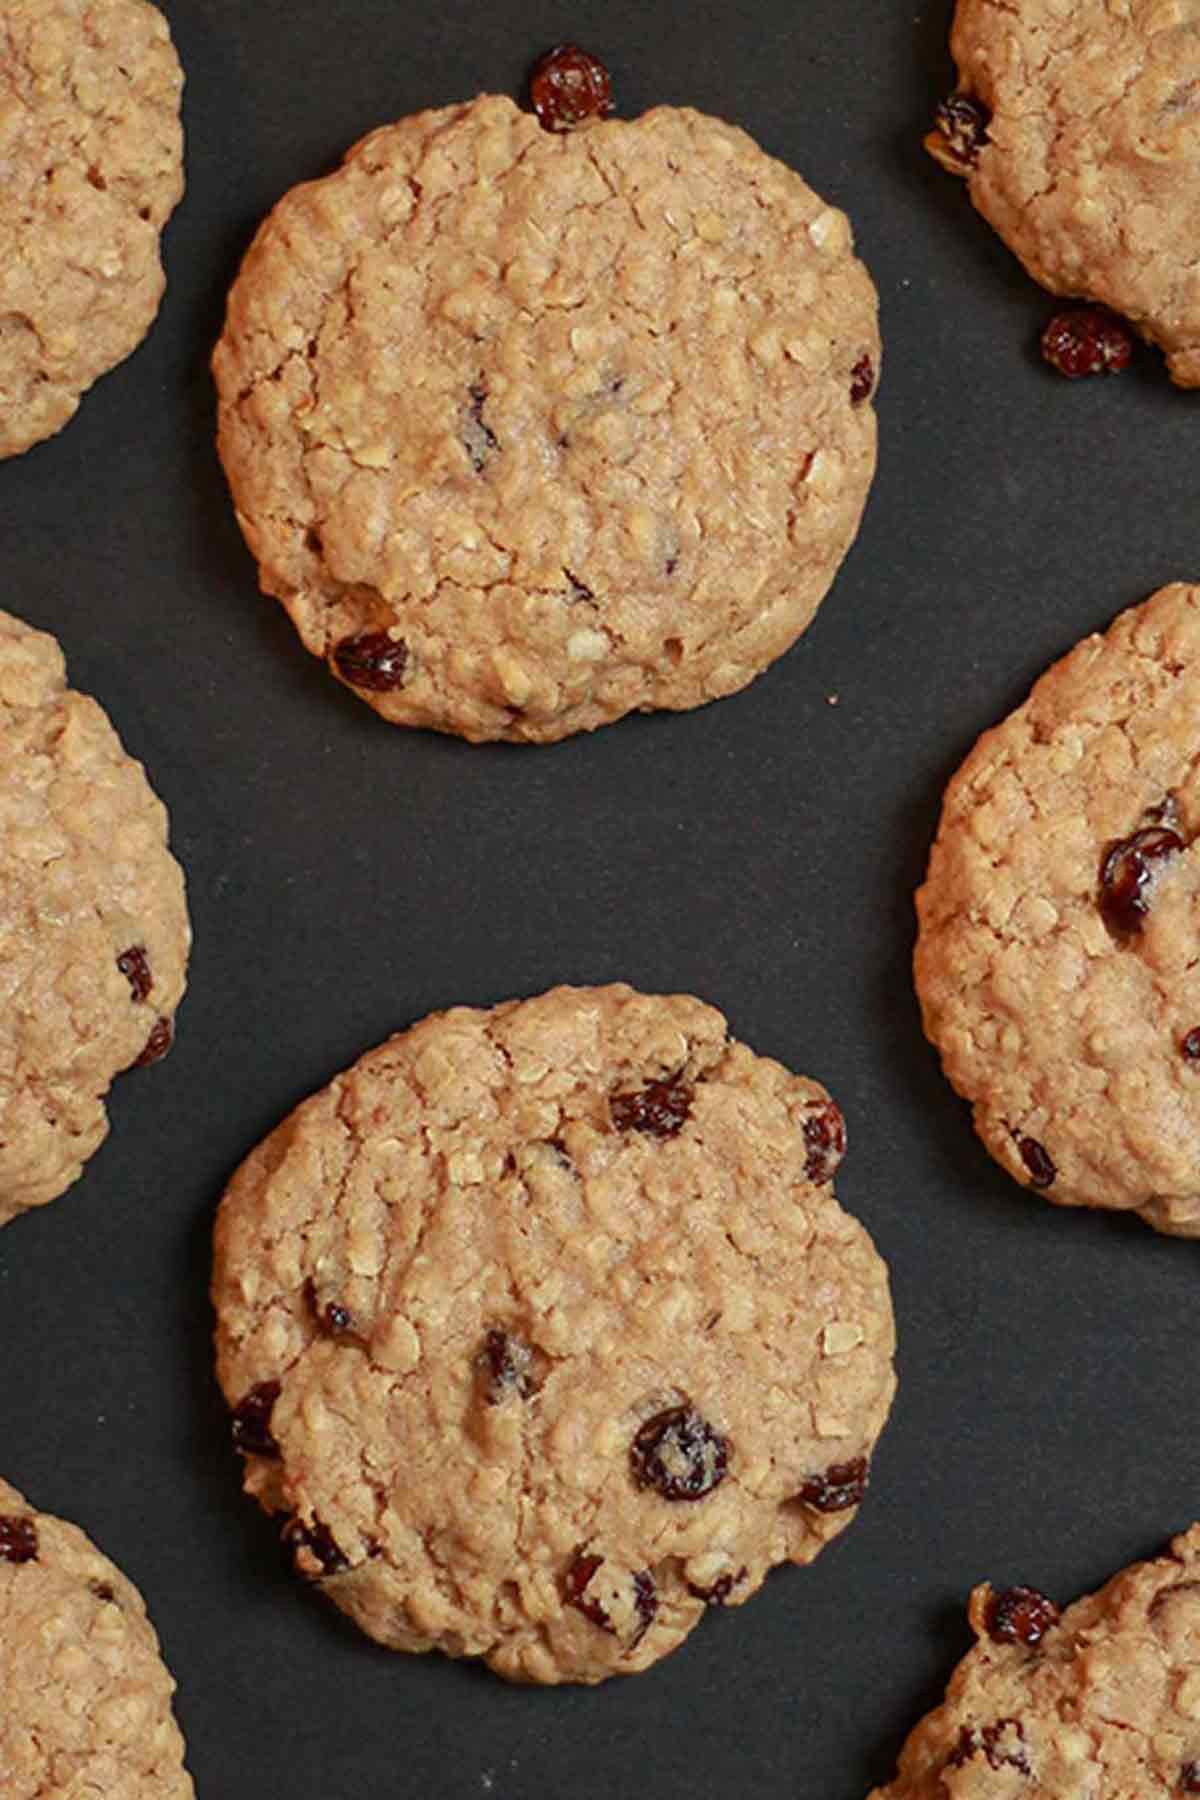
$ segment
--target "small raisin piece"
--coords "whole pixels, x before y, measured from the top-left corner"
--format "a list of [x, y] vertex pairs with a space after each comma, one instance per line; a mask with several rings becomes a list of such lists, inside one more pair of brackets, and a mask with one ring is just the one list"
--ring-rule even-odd
[[115, 1592], [110, 1582], [97, 1580], [89, 1583], [89, 1588], [94, 1597], [103, 1603], [117, 1604]]
[[499, 1328], [491, 1328], [485, 1335], [481, 1360], [487, 1379], [487, 1397], [489, 1404], [496, 1405], [511, 1397], [527, 1399], [536, 1389], [533, 1367], [533, 1350], [520, 1339]]
[[664, 1411], [645, 1421], [636, 1433], [630, 1450], [633, 1478], [639, 1487], [653, 1487], [663, 1498], [672, 1501], [697, 1501], [713, 1491], [722, 1481], [727, 1471], [729, 1444], [693, 1407], [685, 1405]]
[[694, 1089], [676, 1076], [668, 1080], [652, 1082], [641, 1091], [611, 1096], [610, 1111], [615, 1128], [622, 1131], [635, 1130], [660, 1138], [673, 1137], [679, 1133], [690, 1114]]
[[1183, 850], [1185, 841], [1179, 831], [1168, 825], [1155, 824], [1143, 828], [1110, 846], [1105, 852], [1100, 869], [1100, 908], [1106, 924], [1114, 937], [1121, 939], [1140, 932], [1150, 909], [1151, 886], [1156, 870], [1155, 865]]
[[967, 94], [954, 94], [938, 104], [934, 117], [934, 127], [925, 140], [926, 147], [938, 162], [951, 173], [964, 176], [977, 166], [980, 153], [987, 141], [991, 114], [981, 102]]
[[603, 1559], [597, 1555], [582, 1554], [577, 1557], [565, 1576], [564, 1587], [566, 1601], [601, 1629], [613, 1630], [607, 1610], [596, 1599], [586, 1599], [586, 1590], [593, 1576], [601, 1565]]
[[599, 119], [612, 111], [611, 84], [608, 71], [600, 61], [576, 45], [568, 43], [553, 47], [535, 65], [530, 78], [530, 94], [534, 110], [543, 128], [552, 132], [569, 131], [592, 119]]
[[31, 1517], [18, 1515], [0, 1515], [0, 1560], [15, 1564], [22, 1564], [36, 1559], [38, 1554], [38, 1540], [35, 1522]]
[[1180, 1773], [1180, 1788], [1183, 1793], [1200, 1793], [1200, 1760], [1190, 1760], [1182, 1765]]
[[1189, 1031], [1180, 1042], [1180, 1051], [1186, 1060], [1193, 1061], [1200, 1059], [1200, 1026]]
[[1069, 379], [1120, 373], [1132, 359], [1133, 341], [1130, 330], [1118, 316], [1106, 307], [1090, 305], [1065, 309], [1053, 316], [1044, 329], [1040, 340], [1043, 359], [1058, 372]]
[[701, 1600], [709, 1607], [725, 1606], [732, 1589], [747, 1577], [748, 1570], [743, 1566], [740, 1570], [723, 1574], [708, 1588], [688, 1582], [688, 1592], [694, 1597]]
[[1016, 1140], [1019, 1153], [1029, 1173], [1031, 1185], [1038, 1189], [1050, 1188], [1057, 1176], [1057, 1168], [1052, 1158], [1041, 1143], [1029, 1136], [1017, 1136]]
[[406, 640], [393, 638], [387, 631], [376, 631], [341, 640], [334, 649], [333, 658], [337, 671], [350, 686], [364, 691], [387, 692], [402, 687], [407, 672], [409, 653]]
[[647, 1569], [633, 1572], [634, 1603], [639, 1625], [627, 1648], [626, 1655], [633, 1651], [641, 1642], [657, 1614], [658, 1608], [657, 1588], [653, 1578]]
[[139, 1003], [145, 1000], [154, 985], [145, 946], [135, 945], [121, 953], [116, 960], [117, 968], [129, 981], [134, 1002]]
[[851, 374], [850, 400], [853, 406], [859, 406], [869, 399], [875, 387], [875, 375], [873, 362], [869, 354], [864, 354], [853, 367]]
[[[1006, 1765], [1017, 1769], [1026, 1776], [1032, 1773], [1024, 1749], [1024, 1728], [1015, 1718], [1006, 1718], [981, 1728], [964, 1726], [953, 1750], [947, 1760], [947, 1767], [960, 1767], [982, 1751], [990, 1767], [997, 1771]], [[1007, 1748], [1003, 1747], [1003, 1741], [1008, 1733], [1017, 1740]]]
[[810, 1182], [820, 1185], [831, 1180], [845, 1153], [846, 1139], [844, 1119], [839, 1107], [831, 1100], [820, 1104], [807, 1113], [803, 1123], [803, 1133], [806, 1150], [805, 1175]]
[[466, 433], [463, 442], [476, 473], [482, 472], [489, 456], [500, 448], [499, 440], [483, 419], [483, 406], [488, 396], [487, 386], [482, 379], [469, 388], [470, 403]]
[[351, 1310], [337, 1301], [322, 1302], [318, 1294], [315, 1281], [310, 1277], [306, 1282], [304, 1292], [309, 1306], [319, 1326], [327, 1335], [335, 1337], [353, 1333], [357, 1326]]
[[149, 1066], [165, 1057], [172, 1047], [174, 1035], [173, 1021], [168, 1017], [162, 1016], [157, 1019], [142, 1051], [131, 1066], [137, 1068]]
[[1047, 1630], [1059, 1622], [1059, 1608], [1043, 1593], [1028, 1586], [1015, 1586], [990, 1596], [985, 1616], [988, 1634], [996, 1642], [1020, 1642], [1030, 1647], [1038, 1645]]
[[315, 1516], [309, 1525], [294, 1517], [285, 1525], [282, 1535], [283, 1541], [296, 1559], [302, 1573], [308, 1574], [298, 1560], [306, 1553], [320, 1565], [320, 1575], [311, 1578], [317, 1579], [338, 1573], [350, 1567], [349, 1559], [337, 1544], [328, 1526]]
[[800, 1502], [824, 1514], [846, 1510], [860, 1504], [864, 1497], [869, 1483], [869, 1464], [866, 1458], [860, 1457], [844, 1464], [832, 1465], [824, 1472], [810, 1477], [801, 1488], [797, 1497]]
[[233, 1411], [231, 1424], [234, 1445], [240, 1452], [271, 1458], [280, 1457], [280, 1449], [270, 1430], [270, 1421], [273, 1408], [281, 1390], [280, 1381], [274, 1380], [260, 1383], [251, 1388]]

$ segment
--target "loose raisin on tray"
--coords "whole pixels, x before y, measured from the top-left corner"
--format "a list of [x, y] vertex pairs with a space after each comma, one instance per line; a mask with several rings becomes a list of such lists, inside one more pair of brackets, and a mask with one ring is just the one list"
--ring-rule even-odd
[[985, 1617], [989, 1637], [998, 1642], [1020, 1642], [1031, 1647], [1039, 1643], [1047, 1630], [1058, 1622], [1060, 1615], [1058, 1607], [1045, 1595], [1032, 1587], [1015, 1586], [990, 1596]]
[[139, 1003], [145, 1000], [154, 985], [145, 946], [135, 945], [121, 953], [116, 959], [117, 967], [129, 982], [134, 1002]]
[[806, 1149], [805, 1175], [810, 1182], [819, 1185], [831, 1180], [845, 1153], [846, 1139], [844, 1119], [839, 1107], [831, 1100], [822, 1103], [807, 1113], [803, 1125], [803, 1133]]
[[333, 653], [333, 659], [338, 672], [349, 685], [363, 691], [386, 692], [398, 689], [405, 681], [409, 659], [408, 646], [404, 640], [393, 638], [387, 631], [378, 631], [340, 640]]
[[935, 113], [933, 130], [926, 139], [926, 147], [949, 172], [965, 176], [977, 165], [981, 150], [988, 141], [988, 128], [991, 118], [989, 111], [981, 102], [966, 94], [955, 94], [940, 102]]
[[610, 1103], [611, 1116], [616, 1129], [623, 1131], [634, 1130], [662, 1138], [676, 1136], [689, 1116], [694, 1095], [694, 1089], [676, 1076], [668, 1080], [653, 1082], [640, 1091], [612, 1096]]
[[797, 1497], [799, 1501], [819, 1512], [827, 1514], [849, 1509], [860, 1504], [866, 1493], [869, 1481], [869, 1464], [866, 1458], [858, 1458], [843, 1464], [832, 1465], [823, 1473], [810, 1477], [801, 1488]]
[[574, 44], [557, 45], [544, 55], [534, 67], [530, 80], [530, 93], [534, 111], [544, 129], [556, 132], [572, 130], [586, 121], [603, 117], [612, 110], [610, 77], [608, 71], [599, 60]]
[[1153, 882], [1158, 864], [1184, 850], [1184, 840], [1179, 831], [1167, 824], [1152, 824], [1109, 846], [1102, 859], [1100, 871], [1100, 909], [1110, 931], [1116, 938], [1125, 938], [1140, 932], [1150, 909]]
[[630, 1451], [633, 1476], [639, 1488], [652, 1487], [665, 1499], [673, 1501], [697, 1501], [713, 1491], [722, 1481], [727, 1471], [729, 1444], [693, 1407], [684, 1405], [664, 1411], [645, 1421], [636, 1433]]
[[1118, 316], [1105, 307], [1090, 305], [1066, 309], [1053, 316], [1044, 329], [1041, 338], [1041, 352], [1045, 361], [1058, 372], [1069, 379], [1122, 372], [1132, 359], [1133, 339], [1130, 330]]
[[234, 1409], [232, 1416], [232, 1434], [235, 1447], [244, 1453], [276, 1458], [280, 1455], [279, 1447], [270, 1430], [270, 1421], [273, 1408], [281, 1390], [281, 1382], [275, 1380], [255, 1384]]
[[18, 1515], [0, 1515], [0, 1560], [15, 1564], [22, 1564], [36, 1559], [38, 1554], [38, 1540], [35, 1522], [31, 1517]]

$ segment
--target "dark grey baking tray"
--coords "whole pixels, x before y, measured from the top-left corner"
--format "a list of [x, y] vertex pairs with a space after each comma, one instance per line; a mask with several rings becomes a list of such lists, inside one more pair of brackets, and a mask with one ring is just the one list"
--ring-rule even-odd
[[[197, 946], [173, 1055], [116, 1087], [111, 1139], [71, 1195], [0, 1234], [0, 1469], [43, 1507], [79, 1520], [142, 1587], [180, 1685], [179, 1709], [201, 1800], [434, 1795], [453, 1800], [796, 1800], [863, 1800], [967, 1643], [961, 1604], [974, 1580], [1028, 1581], [1066, 1599], [1158, 1544], [1195, 1515], [1195, 1250], [1135, 1224], [1055, 1211], [994, 1170], [923, 1043], [909, 981], [912, 907], [945, 780], [977, 733], [1007, 712], [1047, 662], [1167, 578], [1197, 573], [1196, 400], [1175, 393], [1148, 351], [1122, 379], [1070, 386], [1041, 368], [1033, 348], [1049, 305], [918, 146], [929, 109], [949, 83], [948, 0], [588, 0], [404, 5], [371, 0], [168, 0], [187, 75], [188, 197], [167, 233], [168, 293], [158, 326], [137, 356], [98, 385], [64, 435], [0, 468], [1, 603], [62, 638], [75, 683], [101, 699], [171, 809], [174, 845], [188, 872]], [[711, 997], [746, 1041], [827, 1082], [846, 1108], [851, 1142], [838, 1189], [890, 1259], [900, 1334], [900, 1393], [860, 1518], [813, 1570], [778, 1572], [748, 1606], [707, 1620], [682, 1650], [652, 1672], [594, 1690], [518, 1691], [473, 1668], [379, 1651], [284, 1572], [273, 1527], [244, 1499], [209, 1361], [208, 1244], [212, 1214], [229, 1171], [288, 1107], [384, 1035], [437, 1007], [610, 978]], [[281, 611], [258, 595], [213, 452], [208, 358], [227, 285], [260, 215], [289, 184], [331, 168], [351, 141], [379, 122], [488, 88], [518, 93], [532, 56], [570, 35], [608, 60], [621, 113], [681, 101], [730, 117], [849, 212], [882, 296], [881, 468], [859, 541], [814, 627], [793, 652], [742, 695], [693, 714], [638, 719], [552, 749], [481, 748], [387, 728], [303, 653]]]

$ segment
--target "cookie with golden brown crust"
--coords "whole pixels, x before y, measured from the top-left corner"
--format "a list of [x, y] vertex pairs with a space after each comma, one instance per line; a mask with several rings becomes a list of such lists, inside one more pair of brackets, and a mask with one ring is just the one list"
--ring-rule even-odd
[[848, 221], [738, 129], [691, 111], [661, 107], [635, 122], [606, 121], [554, 134], [505, 98], [489, 97], [388, 125], [353, 147], [338, 173], [292, 190], [262, 225], [234, 286], [213, 364], [220, 398], [219, 448], [263, 588], [283, 601], [308, 649], [388, 720], [483, 739], [547, 742], [641, 709], [693, 707], [742, 687], [787, 648], [809, 623], [856, 531], [875, 464], [874, 392], [880, 357], [874, 286], [853, 253]]
[[148, 0], [0, 0], [0, 456], [14, 455], [58, 431], [75, 413], [83, 390], [137, 348], [154, 320], [164, 287], [159, 235], [183, 191], [180, 101], [183, 79], [164, 16]]
[[976, 1128], [989, 1151], [1013, 1176], [1057, 1203], [1133, 1210], [1162, 1232], [1200, 1237], [1200, 974], [1195, 951], [1200, 885], [1200, 588], [1176, 583], [1119, 616], [1106, 633], [1087, 638], [1042, 677], [1020, 709], [980, 739], [949, 786], [925, 884], [917, 897], [916, 983], [926, 1029], [954, 1086], [973, 1105]]
[[173, 1015], [182, 995], [190, 936], [182, 873], [167, 847], [167, 818], [139, 763], [127, 754], [99, 704], [67, 687], [62, 654], [52, 637], [0, 612], [0, 1040], [0, 1224], [63, 1193], [107, 1135], [106, 1092], [119, 1071], [160, 1058], [170, 1047]]
[[1129, 319], [1144, 336], [1164, 350], [1171, 379], [1185, 388], [1200, 385], [1200, 190], [1194, 173], [1200, 148], [1200, 4], [1186, 0], [958, 0], [950, 43], [958, 71], [958, 92], [942, 107], [926, 145], [940, 162], [965, 178], [973, 203], [1038, 281], [1052, 292], [1101, 302]]
[[1200, 1791], [1200, 1526], [1174, 1539], [1168, 1555], [1125, 1569], [1097, 1593], [1081, 1599], [1061, 1614], [1046, 1597], [1026, 1587], [995, 1592], [983, 1585], [971, 1596], [970, 1619], [978, 1640], [951, 1678], [944, 1702], [915, 1728], [901, 1754], [897, 1776], [871, 1800], [1083, 1800], [1166, 1800]]
[[433, 1016], [387, 1042], [298, 1108], [242, 1165], [223, 1200], [216, 1231], [217, 1368], [246, 1461], [245, 1484], [267, 1510], [281, 1515], [298, 1567], [371, 1635], [393, 1648], [481, 1657], [510, 1680], [591, 1682], [645, 1668], [678, 1645], [713, 1604], [741, 1604], [777, 1562], [808, 1563], [850, 1520], [866, 1489], [869, 1460], [893, 1395], [893, 1327], [886, 1273], [864, 1230], [837, 1205], [829, 1183], [845, 1142], [841, 1116], [824, 1089], [729, 1040], [722, 1015], [692, 998], [646, 996], [617, 987], [555, 990], [533, 1000]]
[[109, 1800], [191, 1800], [194, 1785], [183, 1766], [184, 1744], [170, 1708], [175, 1684], [162, 1661], [158, 1642], [138, 1591], [76, 1526], [33, 1510], [20, 1494], [0, 1479], [0, 1763], [0, 1792], [9, 1800], [81, 1800], [94, 1795]]

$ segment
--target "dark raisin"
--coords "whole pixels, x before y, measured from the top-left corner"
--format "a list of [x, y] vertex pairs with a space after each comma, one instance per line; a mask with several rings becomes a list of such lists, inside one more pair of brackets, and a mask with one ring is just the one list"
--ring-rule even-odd
[[1036, 1189], [1046, 1189], [1052, 1186], [1057, 1176], [1057, 1168], [1052, 1158], [1040, 1142], [1029, 1136], [1015, 1135], [1017, 1148], [1030, 1176], [1030, 1184]]
[[32, 1517], [17, 1515], [0, 1515], [0, 1560], [15, 1564], [22, 1564], [36, 1559], [38, 1554], [38, 1540], [35, 1522]]
[[1155, 824], [1139, 830], [1108, 847], [1101, 862], [1100, 877], [1100, 909], [1110, 932], [1119, 939], [1140, 932], [1150, 909], [1152, 886], [1157, 864], [1184, 849], [1184, 838], [1170, 825]]
[[311, 1573], [300, 1559], [306, 1555], [314, 1559], [320, 1565], [320, 1574], [313, 1578], [336, 1574], [350, 1567], [349, 1559], [336, 1543], [329, 1528], [315, 1516], [311, 1523], [306, 1524], [297, 1518], [292, 1518], [283, 1529], [283, 1541], [296, 1558], [302, 1573]]
[[709, 1607], [723, 1606], [735, 1586], [739, 1584], [747, 1575], [747, 1569], [743, 1566], [740, 1570], [723, 1574], [708, 1588], [688, 1583], [688, 1591], [692, 1596], [701, 1600]]
[[610, 74], [600, 61], [576, 45], [568, 43], [553, 47], [535, 65], [530, 78], [530, 95], [534, 110], [543, 128], [549, 131], [568, 131], [591, 119], [602, 118], [612, 110]]
[[1050, 319], [1041, 336], [1041, 355], [1057, 372], [1070, 379], [1122, 372], [1131, 361], [1133, 348], [1132, 334], [1122, 319], [1105, 307], [1090, 305], [1063, 310]]
[[139, 945], [130, 947], [116, 958], [117, 968], [129, 981], [134, 1002], [139, 1003], [145, 1000], [154, 985], [145, 947]]
[[377, 631], [342, 640], [335, 648], [333, 658], [337, 671], [350, 686], [366, 691], [387, 692], [399, 688], [405, 680], [409, 658], [408, 646], [404, 640], [393, 638], [387, 631]]
[[799, 1501], [822, 1513], [832, 1513], [849, 1509], [860, 1504], [864, 1497], [869, 1483], [869, 1464], [866, 1458], [858, 1458], [844, 1464], [832, 1465], [823, 1473], [810, 1477], [801, 1488], [797, 1497]]
[[251, 1388], [234, 1410], [232, 1417], [232, 1432], [234, 1445], [240, 1452], [274, 1458], [280, 1457], [279, 1447], [270, 1430], [270, 1421], [273, 1408], [281, 1390], [281, 1382], [274, 1380], [260, 1383]]
[[334, 1337], [355, 1333], [356, 1323], [351, 1310], [335, 1300], [322, 1302], [317, 1291], [316, 1283], [310, 1277], [305, 1285], [305, 1296], [319, 1326], [327, 1334]]
[[1187, 1793], [1200, 1793], [1200, 1760], [1190, 1760], [1182, 1765], [1180, 1773], [1180, 1791]]
[[146, 1067], [160, 1060], [167, 1055], [173, 1045], [174, 1031], [173, 1022], [169, 1017], [163, 1016], [157, 1019], [142, 1051], [131, 1067]]
[[982, 1728], [964, 1726], [947, 1761], [949, 1767], [962, 1767], [966, 1762], [982, 1752], [991, 1768], [996, 1771], [1007, 1765], [1028, 1776], [1032, 1772], [1024, 1750], [1024, 1731], [1020, 1721], [1006, 1717]]
[[690, 1115], [694, 1089], [676, 1076], [664, 1081], [652, 1082], [642, 1090], [613, 1096], [610, 1101], [611, 1117], [616, 1128], [622, 1131], [635, 1130], [662, 1138], [676, 1136]]
[[636, 1433], [630, 1451], [633, 1477], [639, 1487], [653, 1487], [663, 1498], [672, 1501], [697, 1501], [713, 1491], [723, 1479], [727, 1469], [729, 1444], [692, 1406], [681, 1406], [661, 1412], [645, 1422]]
[[89, 1583], [90, 1591], [96, 1599], [104, 1603], [117, 1604], [115, 1592], [110, 1582], [97, 1580]]
[[486, 1379], [487, 1397], [490, 1404], [499, 1404], [511, 1397], [526, 1399], [537, 1390], [533, 1367], [533, 1352], [528, 1344], [499, 1328], [491, 1328], [485, 1334], [481, 1362]]
[[810, 1182], [819, 1185], [831, 1180], [845, 1153], [846, 1139], [844, 1119], [839, 1107], [831, 1100], [819, 1104], [806, 1114], [803, 1124], [803, 1133], [806, 1150], [805, 1175]]
[[481, 379], [469, 389], [470, 402], [467, 425], [463, 441], [476, 473], [482, 472], [489, 456], [500, 448], [499, 441], [483, 418], [483, 407], [488, 395], [487, 385]]
[[852, 405], [859, 406], [869, 399], [874, 389], [875, 375], [873, 362], [869, 354], [864, 354], [854, 366], [851, 372], [850, 398]]
[[986, 1609], [986, 1627], [991, 1638], [998, 1642], [1020, 1642], [1032, 1648], [1039, 1643], [1047, 1630], [1059, 1622], [1059, 1608], [1045, 1595], [1032, 1587], [1016, 1586], [991, 1595]]
[[1180, 1050], [1185, 1059], [1192, 1061], [1200, 1059], [1200, 1026], [1189, 1031], [1182, 1039], [1180, 1043]]
[[949, 172], [965, 176], [977, 165], [981, 150], [987, 142], [991, 114], [981, 102], [967, 94], [954, 94], [939, 104], [935, 112], [933, 130], [925, 140], [927, 149]]
[[658, 1601], [656, 1585], [648, 1569], [633, 1572], [634, 1604], [639, 1623], [638, 1627], [628, 1646], [628, 1651], [635, 1649], [642, 1640], [658, 1612]]
[[588, 1585], [603, 1561], [599, 1555], [580, 1554], [575, 1560], [565, 1577], [564, 1588], [566, 1601], [584, 1614], [592, 1623], [605, 1630], [612, 1630], [611, 1620], [607, 1611], [596, 1599], [587, 1599], [586, 1592]]

